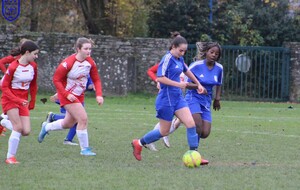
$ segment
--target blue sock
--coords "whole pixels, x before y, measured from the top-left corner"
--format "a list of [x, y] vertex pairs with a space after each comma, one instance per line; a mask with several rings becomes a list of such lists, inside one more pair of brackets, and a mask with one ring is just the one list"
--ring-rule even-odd
[[65, 115], [66, 114], [53, 114], [51, 119], [53, 120], [51, 121], [56, 121], [60, 119], [64, 119]]
[[197, 150], [198, 146], [198, 134], [196, 132], [196, 127], [191, 127], [193, 128], [187, 128], [186, 130], [188, 143], [190, 148], [190, 150]]
[[66, 138], [65, 139], [65, 140], [72, 141], [73, 141], [73, 139], [76, 134], [77, 123], [71, 128], [70, 128]]
[[149, 144], [158, 140], [163, 136], [160, 133], [159, 129], [154, 129], [156, 130], [153, 130], [144, 135], [140, 140], [140, 141], [142, 145]]

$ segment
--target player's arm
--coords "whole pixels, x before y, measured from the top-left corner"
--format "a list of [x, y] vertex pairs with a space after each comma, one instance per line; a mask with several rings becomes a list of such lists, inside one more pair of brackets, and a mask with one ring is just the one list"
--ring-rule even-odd
[[206, 94], [207, 92], [206, 90], [200, 83], [194, 75], [190, 70], [187, 70], [184, 74], [188, 77], [193, 81], [193, 83], [197, 85], [197, 91], [201, 94]]
[[6, 71], [7, 70], [5, 65], [8, 64], [9, 64], [15, 60], [16, 59], [12, 56], [10, 55], [5, 57], [4, 56], [1, 60], [0, 58], [0, 69], [4, 74]]
[[37, 74], [38, 70], [37, 72], [37, 66], [34, 62], [33, 66], [34, 68], [34, 77], [30, 84], [30, 96], [31, 98], [29, 104], [29, 108], [28, 106], [29, 110], [30, 110], [34, 109], [36, 100], [36, 96], [38, 88], [37, 83], [37, 78], [38, 72]]
[[99, 105], [101, 105], [105, 102], [104, 101], [102, 94], [102, 85], [100, 77], [98, 73], [98, 70], [94, 61], [91, 64], [90, 76], [94, 85], [96, 96], [96, 100]]
[[54, 73], [53, 78], [53, 82], [56, 88], [57, 92], [61, 93], [63, 96], [67, 98], [70, 93], [66, 90], [65, 89], [64, 81], [68, 80], [67, 79], [67, 75], [69, 71], [69, 69], [67, 69], [72, 67], [73, 66], [66, 62], [64, 62], [60, 64], [59, 65]]
[[157, 82], [156, 79], [157, 81], [157, 77], [156, 74], [158, 69], [159, 63], [156, 64], [148, 69], [147, 72], [147, 74], [153, 81]]
[[221, 109], [220, 101], [221, 97], [220, 99], [221, 93], [221, 86], [219, 85], [217, 86], [216, 87], [216, 93], [215, 98], [213, 102], [213, 108], [216, 112], [217, 111]]
[[2, 93], [7, 95], [10, 99], [12, 101], [18, 104], [22, 104], [26, 101], [24, 99], [18, 98], [13, 92], [12, 94], [11, 87], [11, 83], [13, 79], [14, 71], [15, 73], [16, 66], [10, 66], [12, 67], [8, 67], [8, 73], [7, 71], [3, 79], [2, 84]]

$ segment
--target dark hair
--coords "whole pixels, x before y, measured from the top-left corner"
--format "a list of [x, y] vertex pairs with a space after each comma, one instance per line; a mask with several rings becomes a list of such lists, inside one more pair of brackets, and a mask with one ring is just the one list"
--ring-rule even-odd
[[219, 51], [219, 55], [217, 59], [217, 61], [220, 59], [222, 51], [222, 49], [219, 43], [215, 42], [197, 42], [196, 44], [197, 50], [197, 54], [195, 58], [195, 60], [202, 60], [206, 58], [206, 54], [208, 50], [214, 47], [218, 47]]
[[176, 47], [177, 47], [181, 44], [188, 44], [186, 39], [180, 35], [178, 35], [174, 38], [173, 39], [171, 42], [171, 46], [170, 44], [169, 50], [171, 50], [173, 46]]
[[171, 39], [173, 39], [178, 36], [180, 36], [180, 32], [176, 31], [172, 32], [170, 32], [171, 36]]
[[17, 56], [21, 54], [20, 51], [21, 51], [20, 48], [25, 41], [28, 41], [28, 39], [24, 38], [23, 37], [20, 41], [19, 46], [15, 48], [10, 51], [10, 55], [15, 56]]
[[30, 40], [25, 41], [21, 46], [20, 49], [20, 54], [24, 55], [26, 52], [27, 51], [31, 52], [36, 50], [39, 49], [39, 46], [34, 42]]

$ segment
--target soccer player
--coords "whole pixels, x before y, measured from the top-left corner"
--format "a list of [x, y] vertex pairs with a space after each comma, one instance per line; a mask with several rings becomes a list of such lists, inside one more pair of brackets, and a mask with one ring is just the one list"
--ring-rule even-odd
[[[20, 40], [20, 43], [18, 47], [11, 50], [9, 55], [4, 57], [0, 59], [0, 69], [5, 75], [7, 68], [6, 70], [6, 66], [10, 64], [14, 61], [20, 58], [21, 56], [20, 52], [20, 48], [23, 43], [29, 39], [27, 39], [24, 38]], [[2, 133], [5, 132], [7, 127], [10, 131], [13, 128], [11, 123], [8, 119], [7, 114], [6, 116], [3, 112], [0, 117], [1, 122], [0, 125], [0, 135], [2, 136], [6, 136]], [[1, 89], [3, 77], [0, 82], [0, 91]], [[1, 124], [2, 123], [4, 124]]]
[[66, 109], [66, 114], [64, 118], [50, 123], [46, 121], [43, 122], [38, 138], [38, 142], [42, 142], [49, 131], [61, 130], [73, 127], [77, 122], [77, 127], [76, 132], [81, 150], [79, 154], [87, 156], [93, 156], [97, 155], [89, 148], [89, 143], [87, 127], [87, 112], [82, 104], [84, 101], [84, 94], [88, 77], [90, 75], [94, 84], [96, 93], [96, 101], [98, 105], [102, 105], [104, 101], [102, 94], [102, 86], [97, 67], [94, 61], [90, 56], [93, 42], [89, 39], [82, 37], [77, 39], [75, 46], [76, 53], [68, 57], [63, 61], [59, 65], [54, 73], [53, 80], [57, 92], [60, 105]]
[[[63, 144], [68, 145], [78, 145], [77, 143], [73, 142], [73, 138], [75, 137], [76, 133], [77, 123], [72, 127], [70, 128], [68, 133], [64, 140]], [[64, 107], [61, 107], [60, 109], [60, 113], [62, 114], [58, 114], [51, 112], [50, 112], [47, 114], [46, 121], [50, 123], [51, 122], [61, 119], [63, 119], [65, 116], [66, 111]], [[89, 75], [86, 86], [86, 91], [93, 91], [94, 89], [94, 85], [90, 77]], [[55, 103], [59, 105], [61, 105], [60, 104], [57, 94], [57, 93], [50, 97], [50, 101]], [[84, 107], [84, 102], [83, 105]]]
[[[221, 108], [220, 104], [221, 88], [223, 77], [223, 66], [217, 62], [221, 56], [221, 47], [218, 43], [214, 42], [207, 42], [205, 43], [197, 43], [198, 53], [196, 59], [199, 59], [194, 62], [189, 66], [189, 70], [194, 74], [201, 84], [207, 90], [207, 94], [200, 94], [194, 89], [198, 86], [194, 85], [188, 86], [187, 87], [185, 98], [188, 103], [191, 112], [194, 120], [196, 124], [199, 143], [200, 145], [200, 138], [204, 139], [208, 137], [210, 133], [211, 129], [212, 118], [211, 113], [211, 106], [213, 95], [213, 87], [216, 87], [214, 100], [213, 105], [213, 110], [218, 110]], [[174, 129], [178, 128], [181, 122], [175, 118], [172, 123]], [[202, 159], [201, 165], [205, 165], [209, 163], [209, 160]], [[187, 82], [192, 82], [189, 78]], [[159, 124], [157, 124], [159, 129]]]
[[135, 139], [132, 141], [133, 153], [134, 157], [139, 161], [142, 159], [141, 154], [143, 145], [149, 144], [158, 140], [162, 137], [167, 135], [169, 132], [173, 116], [176, 115], [185, 125], [187, 129], [187, 137], [190, 150], [197, 150], [198, 146], [198, 136], [196, 132], [196, 126], [193, 119], [190, 111], [188, 107], [187, 103], [184, 99], [182, 89], [186, 87], [187, 83], [180, 81], [180, 75], [183, 71], [196, 85], [199, 93], [203, 93], [206, 91], [194, 75], [190, 72], [184, 62], [183, 57], [188, 46], [187, 42], [185, 38], [179, 35], [174, 38], [171, 43], [169, 50], [166, 54], [162, 59], [159, 65], [157, 75], [157, 80], [160, 84], [160, 90], [156, 99], [156, 110], [157, 112], [156, 117], [159, 118], [160, 126], [160, 130], [156, 129], [153, 130], [144, 135], [141, 139]]
[[[34, 109], [36, 100], [37, 88], [37, 65], [34, 61], [38, 56], [39, 48], [33, 41], [27, 40], [21, 45], [19, 54], [21, 55], [19, 59], [12, 62], [9, 66], [3, 79], [2, 84], [2, 95], [1, 99], [3, 113], [7, 114], [13, 127], [11, 134], [8, 141], [8, 149], [7, 158], [5, 162], [8, 164], [15, 164], [19, 163], [16, 158], [16, 155], [20, 140], [21, 135], [24, 136], [28, 136], [31, 130], [30, 121], [30, 114], [29, 110]], [[28, 96], [30, 92], [30, 101], [28, 101]]]

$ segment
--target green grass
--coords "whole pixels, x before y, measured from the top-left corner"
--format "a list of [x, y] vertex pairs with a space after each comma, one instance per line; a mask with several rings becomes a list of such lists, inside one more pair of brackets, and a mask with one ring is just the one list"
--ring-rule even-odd
[[[201, 155], [210, 161], [210, 165], [192, 169], [186, 168], [181, 161], [182, 156], [188, 149], [184, 127], [180, 127], [177, 131], [170, 136], [171, 148], [165, 148], [160, 140], [156, 144], [159, 152], [152, 152], [146, 149], [143, 150], [143, 160], [139, 162], [134, 159], [130, 143], [132, 139], [141, 137], [156, 124], [154, 105], [155, 97], [151, 96], [133, 95], [126, 97], [107, 97], [102, 107], [97, 106], [94, 98], [89, 94], [85, 102], [89, 118], [89, 130], [90, 144], [98, 155], [94, 157], [84, 157], [79, 155], [79, 147], [63, 145], [62, 143], [67, 131], [59, 131], [51, 132], [40, 145], [37, 141], [37, 137], [40, 130], [40, 124], [45, 118], [48, 111], [58, 112], [58, 106], [49, 102], [43, 104], [38, 100], [35, 110], [31, 112], [32, 132], [29, 137], [22, 137], [18, 151], [17, 158], [21, 163], [17, 165], [6, 165], [4, 161], [6, 156], [9, 131], [5, 137], [0, 137], [0, 172], [1, 176], [0, 188], [4, 190], [15, 189], [120, 189], [210, 189], [229, 189], [250, 189], [300, 189], [300, 123], [299, 119], [300, 111], [300, 105], [284, 103], [222, 102], [222, 109], [217, 112], [213, 111], [213, 126], [211, 134], [207, 139], [201, 141], [200, 151]], [[49, 97], [41, 94], [38, 98]], [[294, 109], [288, 109], [291, 105]]]

